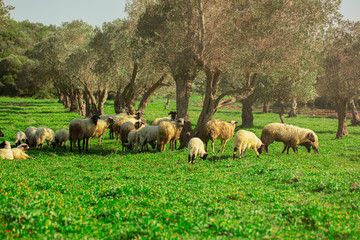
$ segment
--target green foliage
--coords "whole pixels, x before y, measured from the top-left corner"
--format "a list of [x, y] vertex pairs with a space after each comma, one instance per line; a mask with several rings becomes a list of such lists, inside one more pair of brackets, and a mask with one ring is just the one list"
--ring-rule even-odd
[[[355, 239], [359, 237], [360, 225], [359, 195], [360, 159], [358, 152], [360, 129], [356, 127], [349, 127], [350, 136], [334, 140], [337, 124], [336, 119], [320, 118], [300, 115], [296, 118], [287, 119], [288, 123], [312, 129], [318, 134], [320, 141], [320, 155], [308, 154], [304, 148], [299, 148], [299, 154], [281, 154], [282, 144], [276, 143], [269, 146], [269, 153], [262, 154], [259, 160], [250, 149], [244, 158], [232, 160], [232, 140], [228, 143], [222, 156], [211, 154], [205, 162], [197, 158], [194, 166], [187, 164], [187, 150], [141, 153], [121, 152], [121, 146], [108, 139], [108, 133], [103, 139], [101, 148], [97, 148], [97, 140], [92, 140], [88, 153], [69, 152], [69, 150], [46, 148], [29, 150], [29, 155], [34, 158], [27, 160], [0, 160], [1, 177], [0, 188], [0, 238], [69, 239], [89, 238], [104, 239], [138, 238], [153, 239], [209, 239], [233, 237], [239, 239], [266, 239], [270, 238], [291, 239]], [[54, 100], [40, 100], [13, 98], [0, 98], [0, 124], [5, 136], [2, 140], [12, 141], [17, 131], [24, 131], [27, 126], [47, 126], [56, 131], [67, 127], [70, 120], [79, 116], [69, 112]], [[167, 115], [168, 110], [163, 110], [164, 100], [154, 98], [145, 112], [145, 118], [150, 122], [157, 117]], [[260, 136], [261, 130], [265, 124], [278, 121], [277, 114], [263, 114], [255, 112], [254, 128], [248, 129]], [[228, 120], [240, 118], [240, 112], [236, 110], [220, 109], [214, 117]], [[190, 107], [190, 117], [195, 123], [201, 107]], [[105, 103], [105, 113], [113, 113], [112, 102]], [[174, 109], [176, 105], [171, 101], [170, 109]], [[216, 142], [215, 148], [219, 149], [220, 143]]]

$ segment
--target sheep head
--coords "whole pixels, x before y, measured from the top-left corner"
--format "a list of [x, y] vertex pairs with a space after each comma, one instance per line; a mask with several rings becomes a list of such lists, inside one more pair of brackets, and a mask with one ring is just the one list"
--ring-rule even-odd
[[261, 144], [260, 148], [257, 149], [258, 153], [261, 154], [261, 153], [266, 151], [266, 146], [263, 144]]
[[92, 120], [95, 125], [97, 125], [97, 123], [100, 118], [98, 115], [93, 115], [90, 119]]
[[311, 142], [315, 142], [315, 138], [314, 134], [310, 132], [310, 134], [309, 132], [306, 136], [307, 140], [308, 138]]
[[170, 111], [168, 115], [171, 115], [171, 120], [175, 121], [174, 120], [176, 119], [177, 113], [176, 111]]
[[204, 153], [203, 156], [199, 157], [203, 160], [207, 160], [206, 159], [208, 155], [208, 153]]
[[184, 118], [180, 118], [176, 121], [176, 125], [179, 127], [183, 127], [184, 125]]

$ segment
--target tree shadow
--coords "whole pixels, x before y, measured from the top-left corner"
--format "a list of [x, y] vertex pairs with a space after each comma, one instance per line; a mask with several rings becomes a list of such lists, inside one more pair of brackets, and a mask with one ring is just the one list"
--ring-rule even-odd
[[212, 157], [205, 159], [208, 160], [210, 162], [214, 162], [221, 161], [225, 160], [232, 159], [232, 156], [228, 155], [223, 155], [219, 156], [213, 155], [215, 156], [210, 156]]

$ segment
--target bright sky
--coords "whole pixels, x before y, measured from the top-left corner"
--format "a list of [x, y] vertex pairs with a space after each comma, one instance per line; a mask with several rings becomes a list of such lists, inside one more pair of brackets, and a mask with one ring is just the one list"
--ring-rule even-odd
[[[5, 0], [5, 4], [14, 6], [16, 8], [11, 13], [12, 18], [17, 21], [29, 20], [31, 22], [39, 22], [49, 26], [51, 24], [59, 26], [64, 22], [67, 22], [80, 19], [94, 26], [100, 26], [105, 22], [110, 22], [116, 19], [126, 17], [124, 10], [126, 0]], [[356, 21], [360, 21], [360, 0], [342, 0], [342, 3], [340, 11], [344, 16], [345, 19]]]

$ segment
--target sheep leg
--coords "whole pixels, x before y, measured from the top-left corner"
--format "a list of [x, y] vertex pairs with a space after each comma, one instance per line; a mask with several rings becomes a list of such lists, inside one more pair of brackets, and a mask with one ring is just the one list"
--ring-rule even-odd
[[282, 155], [284, 153], [287, 148], [286, 144], [285, 146], [284, 144], [284, 150], [283, 148]]
[[98, 138], [98, 147], [100, 147], [101, 143], [101, 138], [103, 136], [101, 136], [99, 137]]
[[78, 139], [78, 144], [79, 152], [81, 152], [81, 141], [82, 140]]
[[192, 158], [191, 164], [193, 165], [194, 164], [195, 154], [194, 155], [193, 153]]
[[212, 142], [211, 143], [212, 149], [212, 153], [215, 153], [214, 146], [215, 140], [211, 140]]
[[223, 154], [225, 147], [226, 144], [228, 140], [224, 140], [226, 141], [222, 141], [221, 146], [219, 150], [219, 153], [221, 148], [222, 150], [221, 154]]
[[237, 150], [238, 150], [237, 147], [234, 147], [233, 156], [233, 161], [235, 159]]
[[72, 139], [70, 139], [70, 152], [72, 152], [72, 147], [73, 143]]
[[188, 163], [192, 162], [191, 161], [191, 157], [192, 156], [188, 155]]
[[115, 130], [116, 142], [118, 145], [118, 132], [116, 131]]

